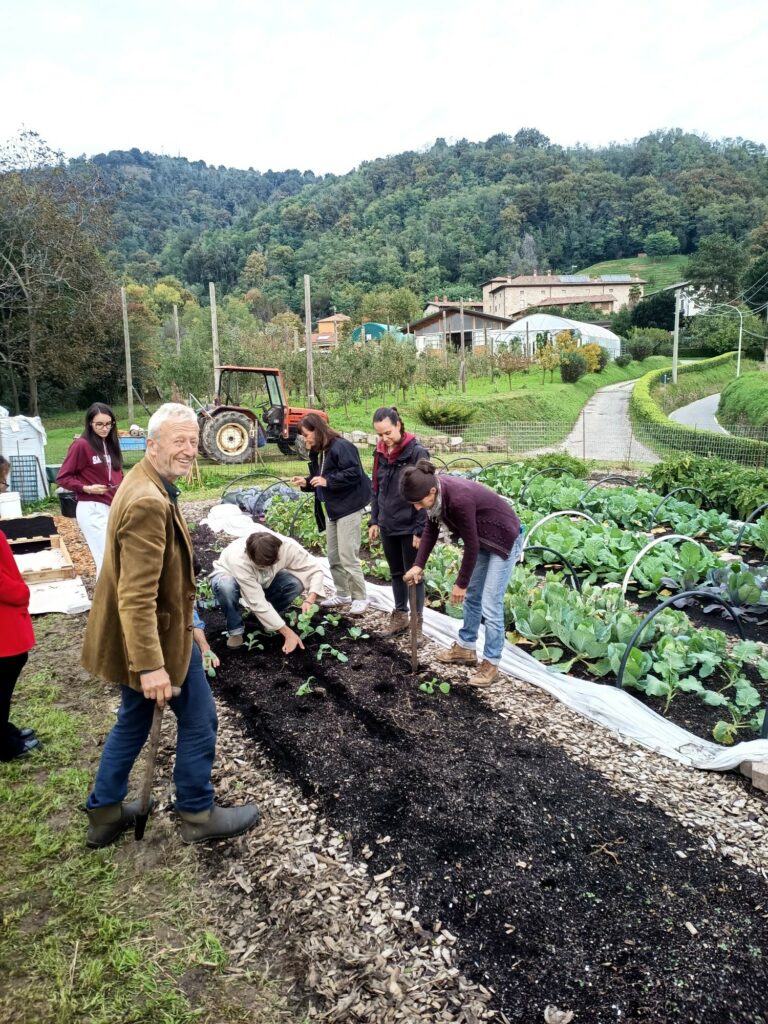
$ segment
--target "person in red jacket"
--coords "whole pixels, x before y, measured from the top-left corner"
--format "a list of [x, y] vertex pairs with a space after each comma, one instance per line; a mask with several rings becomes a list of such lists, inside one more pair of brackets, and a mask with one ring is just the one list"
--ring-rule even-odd
[[57, 483], [62, 487], [74, 492], [77, 500], [76, 518], [93, 557], [98, 578], [103, 559], [109, 509], [116, 490], [123, 478], [122, 457], [114, 414], [109, 406], [98, 402], [91, 405], [86, 414], [84, 432], [71, 444], [57, 477]]
[[[29, 598], [29, 588], [22, 578], [4, 533], [0, 532], [0, 761], [9, 761], [26, 755], [32, 750], [43, 746], [31, 728], [19, 729], [9, 721], [10, 705], [16, 682], [27, 660], [29, 649], [34, 646], [35, 641], [32, 623], [28, 610]], [[11, 465], [0, 455], [0, 494], [7, 489], [7, 477]]]

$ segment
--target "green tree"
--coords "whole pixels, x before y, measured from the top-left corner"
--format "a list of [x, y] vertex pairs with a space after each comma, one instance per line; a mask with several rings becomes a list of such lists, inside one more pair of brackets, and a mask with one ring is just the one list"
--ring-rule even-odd
[[678, 238], [670, 231], [666, 229], [649, 233], [645, 238], [643, 244], [644, 249], [648, 256], [655, 258], [662, 258], [673, 254], [679, 252], [680, 246]]
[[687, 277], [706, 299], [712, 302], [723, 302], [733, 298], [738, 294], [740, 282], [748, 263], [748, 257], [742, 245], [724, 234], [716, 233], [703, 238], [698, 249], [690, 259], [687, 270]]

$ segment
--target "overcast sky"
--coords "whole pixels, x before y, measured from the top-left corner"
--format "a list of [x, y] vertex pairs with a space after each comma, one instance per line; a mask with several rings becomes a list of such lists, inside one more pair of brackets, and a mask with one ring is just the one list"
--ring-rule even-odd
[[482, 140], [494, 134], [534, 126], [562, 145], [632, 140], [656, 128], [679, 127], [716, 137], [737, 136], [768, 143], [768, 4], [763, 0], [581, 0], [483, 0], [388, 0], [376, 4], [362, 0], [270, 0], [130, 0], [17, 0], [5, 6], [0, 81], [0, 141], [10, 138], [23, 124], [69, 156], [133, 147], [238, 167], [346, 172], [364, 160], [431, 145], [435, 138]]

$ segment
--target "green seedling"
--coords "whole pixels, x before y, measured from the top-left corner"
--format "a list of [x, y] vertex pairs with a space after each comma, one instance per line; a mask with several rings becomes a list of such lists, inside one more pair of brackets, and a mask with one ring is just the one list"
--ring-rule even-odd
[[368, 633], [364, 633], [362, 627], [349, 627], [347, 635], [349, 639], [356, 640], [362, 640], [370, 638]]
[[210, 648], [203, 652], [202, 658], [204, 670], [209, 678], [216, 678], [216, 670], [213, 664], [213, 660], [215, 656], [212, 650]]
[[326, 613], [322, 621], [326, 624], [336, 627], [339, 625], [341, 617], [339, 614], [333, 613]]
[[434, 676], [429, 680], [420, 683], [419, 690], [429, 695], [434, 695], [436, 691], [438, 691], [447, 696], [450, 692], [450, 684], [444, 681], [440, 681]]
[[309, 676], [299, 687], [296, 692], [296, 697], [305, 697], [313, 692], [313, 684], [315, 680], [315, 676]]
[[250, 653], [254, 648], [258, 650], [265, 650], [263, 645], [258, 638], [260, 634], [257, 630], [248, 634], [245, 639], [245, 645]]
[[204, 577], [197, 581], [196, 586], [196, 594], [198, 602], [206, 607], [210, 607], [214, 604], [215, 599], [211, 584], [208, 578]]
[[348, 661], [348, 656], [328, 643], [324, 643], [320, 645], [317, 654], [317, 660], [321, 662], [323, 657], [326, 653], [340, 661], [338, 662], [344, 663]]

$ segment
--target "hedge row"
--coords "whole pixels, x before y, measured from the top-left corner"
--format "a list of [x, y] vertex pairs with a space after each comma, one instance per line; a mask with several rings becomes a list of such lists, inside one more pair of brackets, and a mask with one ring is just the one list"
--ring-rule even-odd
[[[747, 465], [763, 466], [768, 465], [768, 443], [751, 439], [741, 438], [693, 428], [670, 420], [653, 399], [652, 389], [670, 369], [666, 368], [649, 372], [638, 380], [633, 390], [630, 405], [630, 412], [636, 432], [642, 441], [661, 451], [686, 450], [701, 455], [716, 455]], [[735, 360], [735, 353], [725, 353], [713, 358], [679, 366], [678, 374], [693, 373]]]

